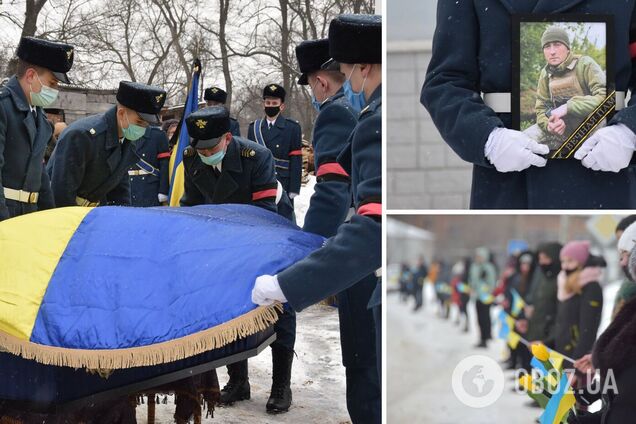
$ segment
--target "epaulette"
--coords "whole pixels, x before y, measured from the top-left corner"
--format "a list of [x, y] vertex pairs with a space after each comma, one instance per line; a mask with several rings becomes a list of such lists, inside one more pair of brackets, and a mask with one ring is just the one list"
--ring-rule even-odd
[[184, 157], [193, 157], [195, 153], [195, 149], [191, 146], [189, 146], [184, 149], [183, 154]]
[[240, 154], [242, 157], [249, 158], [253, 158], [256, 156], [256, 152], [254, 149], [248, 148], [242, 148], [240, 152]]

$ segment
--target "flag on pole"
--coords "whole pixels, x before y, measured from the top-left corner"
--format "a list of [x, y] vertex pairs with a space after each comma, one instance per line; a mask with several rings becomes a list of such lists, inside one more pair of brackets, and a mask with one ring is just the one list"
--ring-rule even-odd
[[186, 125], [185, 120], [190, 114], [198, 109], [198, 88], [201, 71], [201, 64], [199, 59], [195, 59], [193, 66], [193, 72], [188, 94], [179, 126], [179, 135], [172, 152], [170, 160], [169, 169], [170, 186], [169, 199], [170, 206], [179, 206], [179, 201], [183, 195], [184, 189], [183, 151], [189, 144], [189, 138]]

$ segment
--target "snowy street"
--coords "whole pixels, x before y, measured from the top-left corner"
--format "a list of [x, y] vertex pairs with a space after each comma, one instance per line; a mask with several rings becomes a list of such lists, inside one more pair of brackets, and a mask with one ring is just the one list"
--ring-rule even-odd
[[[414, 422], [432, 424], [455, 424], [459, 423], [482, 424], [500, 423], [533, 424], [543, 410], [527, 406], [531, 401], [527, 395], [514, 392], [513, 371], [505, 371], [505, 386], [502, 396], [491, 406], [479, 409], [469, 407], [461, 403], [454, 394], [451, 382], [454, 368], [463, 359], [471, 355], [486, 355], [499, 362], [504, 359], [506, 352], [505, 343], [500, 340], [491, 341], [487, 349], [477, 349], [478, 333], [474, 303], [469, 303], [470, 331], [465, 333], [453, 323], [454, 312], [448, 321], [436, 316], [437, 306], [433, 300], [432, 287], [427, 283], [426, 304], [418, 313], [412, 313], [413, 303], [411, 298], [407, 303], [401, 303], [397, 293], [389, 293], [387, 301], [387, 411], [389, 422]], [[618, 284], [607, 285], [604, 290], [605, 304], [601, 332], [609, 323], [609, 316]], [[493, 329], [493, 337], [498, 333], [496, 325]]]

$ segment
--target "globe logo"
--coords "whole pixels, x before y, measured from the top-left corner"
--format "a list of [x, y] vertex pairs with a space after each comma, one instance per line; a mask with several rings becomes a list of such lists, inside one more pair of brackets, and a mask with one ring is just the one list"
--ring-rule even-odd
[[474, 408], [482, 408], [487, 407], [495, 403], [503, 393], [505, 380], [503, 371], [496, 361], [489, 357], [482, 355], [472, 355], [462, 360], [455, 368], [452, 375], [452, 388], [455, 395], [464, 405]]

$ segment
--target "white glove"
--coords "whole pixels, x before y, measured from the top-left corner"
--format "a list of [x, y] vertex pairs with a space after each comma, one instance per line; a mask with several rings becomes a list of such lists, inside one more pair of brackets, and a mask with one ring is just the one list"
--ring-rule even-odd
[[158, 199], [159, 203], [163, 203], [168, 201], [168, 196], [164, 194], [159, 193], [158, 195]]
[[575, 153], [574, 158], [582, 161], [582, 165], [595, 171], [618, 172], [630, 163], [633, 154], [636, 149], [636, 134], [623, 124], [617, 124], [608, 126], [600, 129], [588, 138]]
[[485, 156], [495, 167], [500, 172], [521, 171], [531, 166], [543, 167], [548, 163], [546, 159], [537, 155], [549, 153], [549, 148], [545, 145], [540, 144], [525, 134], [519, 131], [502, 128], [496, 128], [490, 134], [485, 147]]
[[298, 193], [289, 193], [289, 198], [292, 199], [293, 199], [298, 196]]
[[262, 275], [256, 278], [254, 288], [253, 288], [251, 297], [254, 304], [267, 306], [277, 302], [286, 303], [287, 300], [281, 289], [276, 276], [266, 275]]

